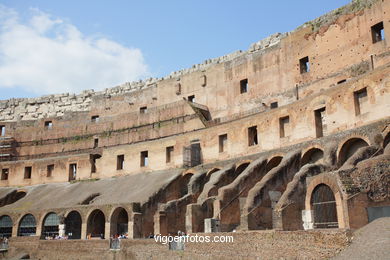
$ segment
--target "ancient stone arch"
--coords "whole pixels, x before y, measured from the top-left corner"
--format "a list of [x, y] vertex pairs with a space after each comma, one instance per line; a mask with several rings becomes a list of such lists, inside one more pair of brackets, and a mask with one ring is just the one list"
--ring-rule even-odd
[[20, 218], [18, 222], [18, 236], [35, 236], [37, 231], [37, 225], [36, 218], [33, 214], [29, 213], [27, 213]]
[[13, 223], [12, 218], [8, 215], [2, 215], [0, 218], [0, 237], [8, 237], [8, 238], [12, 236]]
[[325, 185], [332, 191], [334, 198], [337, 217], [337, 224], [339, 228], [350, 228], [347, 220], [348, 216], [346, 201], [342, 192], [338, 184], [337, 177], [329, 173], [324, 173], [318, 175], [312, 179], [308, 186], [305, 198], [305, 208], [311, 215], [311, 220], [314, 221], [313, 214], [319, 214], [314, 212], [313, 203], [312, 197], [315, 190], [319, 185]]
[[92, 237], [99, 237], [103, 238], [105, 233], [105, 226], [106, 218], [102, 210], [98, 209], [94, 209], [88, 216], [87, 219], [87, 236]]
[[213, 168], [209, 170], [206, 174], [207, 177], [209, 177], [214, 173], [220, 170], [220, 168]]
[[81, 237], [82, 220], [82, 216], [79, 211], [75, 210], [71, 210], [64, 215], [65, 219], [64, 218], [65, 229], [65, 233], [68, 237], [68, 239], [80, 239]]
[[318, 162], [322, 161], [324, 156], [324, 151], [321, 149], [316, 147], [312, 147], [303, 153], [302, 152], [301, 161], [301, 166], [305, 165], [305, 164]]
[[352, 137], [347, 140], [341, 144], [340, 144], [338, 152], [338, 165], [341, 166], [347, 161], [347, 159], [351, 157], [359, 148], [364, 147], [369, 145], [369, 144], [368, 140], [364, 140], [367, 138], [356, 137]]
[[129, 217], [128, 212], [125, 208], [121, 207], [116, 207], [112, 212], [109, 217], [110, 223], [110, 236], [121, 235], [126, 234], [128, 233], [128, 229]]
[[281, 155], [275, 155], [268, 160], [266, 167], [266, 172], [268, 172], [272, 169], [278, 166], [282, 160], [283, 158], [283, 156]]
[[56, 212], [51, 211], [45, 215], [40, 223], [41, 223], [41, 237], [54, 237], [58, 235], [59, 235], [59, 229], [60, 219]]

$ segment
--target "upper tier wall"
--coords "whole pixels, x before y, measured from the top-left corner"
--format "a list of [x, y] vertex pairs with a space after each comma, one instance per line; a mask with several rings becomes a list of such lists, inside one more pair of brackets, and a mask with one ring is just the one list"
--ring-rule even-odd
[[[125, 106], [125, 111], [136, 111], [142, 106], [154, 107], [174, 102], [195, 94], [197, 102], [208, 106], [214, 117], [220, 117], [227, 116], [250, 109], [262, 103], [267, 104], [278, 99], [280, 104], [288, 104], [295, 100], [295, 88], [322, 80], [321, 82], [313, 85], [313, 90], [309, 89], [301, 94], [309, 93], [329, 86], [334, 80], [353, 77], [353, 72], [345, 70], [347, 66], [370, 60], [370, 55], [381, 54], [387, 49], [385, 44], [372, 46], [370, 27], [381, 20], [385, 23], [385, 29], [388, 33], [389, 21], [383, 16], [390, 11], [388, 2], [369, 0], [364, 1], [358, 0], [303, 25], [292, 32], [283, 34], [278, 33], [251, 45], [247, 51], [239, 51], [195, 65], [191, 68], [172, 73], [164, 78], [128, 83], [112, 88], [97, 92], [87, 90], [78, 95], [72, 94], [59, 94], [27, 99], [13, 99], [0, 101], [0, 121], [35, 120], [41, 118], [47, 118], [60, 117], [69, 112], [86, 111], [102, 111], [102, 103], [109, 103], [118, 96], [127, 96], [122, 102], [117, 102], [117, 107], [109, 112], [122, 111]], [[300, 74], [299, 59], [309, 55], [311, 71], [305, 75]], [[239, 95], [239, 81], [248, 78], [249, 88], [247, 95]], [[373, 57], [378, 64], [384, 63], [383, 57]], [[330, 80], [326, 80], [335, 73], [339, 73], [338, 78]], [[176, 94], [179, 83], [181, 88], [180, 93]], [[371, 7], [374, 2], [378, 3]]]

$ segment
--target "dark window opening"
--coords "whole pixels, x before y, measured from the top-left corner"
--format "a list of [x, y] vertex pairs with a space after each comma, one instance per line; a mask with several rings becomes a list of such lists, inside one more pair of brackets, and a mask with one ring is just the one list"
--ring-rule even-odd
[[140, 108], [140, 113], [143, 114], [147, 113], [147, 107], [145, 106]]
[[117, 158], [117, 170], [121, 170], [124, 169], [124, 155], [118, 155]]
[[248, 146], [253, 146], [258, 144], [258, 143], [257, 126], [253, 126], [248, 128]]
[[248, 91], [248, 79], [244, 79], [240, 81], [240, 92], [241, 94], [249, 92]]
[[347, 81], [345, 80], [347, 79], [344, 79], [339, 81], [338, 80], [337, 84], [341, 84]]
[[192, 140], [190, 145], [188, 146], [183, 147], [183, 165], [186, 167], [193, 167], [198, 165], [202, 163], [201, 144], [200, 146], [199, 140]]
[[310, 71], [310, 67], [309, 58], [307, 55], [306, 57], [302, 58], [299, 60], [300, 68], [300, 73], [302, 74]]
[[191, 102], [195, 102], [195, 95], [190, 95], [192, 96], [188, 96], [188, 101]]
[[270, 104], [270, 108], [273, 109], [277, 108], [278, 106], [278, 102], [273, 102]]
[[99, 116], [97, 115], [91, 117], [91, 122], [95, 123], [99, 122]]
[[324, 133], [325, 117], [325, 107], [319, 109], [314, 111], [315, 118], [315, 122], [316, 136], [317, 138], [322, 137], [323, 137]]
[[368, 101], [367, 89], [365, 88], [362, 89], [354, 92], [354, 96], [355, 114], [357, 115], [364, 114], [362, 113], [366, 112], [366, 108]]
[[30, 165], [29, 167], [25, 167], [24, 175], [24, 179], [31, 179], [32, 169], [32, 168]]
[[45, 128], [48, 130], [52, 129], [53, 123], [52, 125], [52, 121], [45, 121]]
[[141, 157], [140, 164], [141, 167], [145, 167], [148, 166], [149, 161], [148, 158], [148, 151], [142, 151], [140, 157]]
[[285, 116], [287, 117], [283, 117], [279, 119], [280, 127], [280, 138], [284, 138], [284, 137], [288, 136], [288, 131], [287, 127], [288, 129], [289, 120], [289, 116]]
[[54, 169], [54, 165], [53, 164], [51, 165], [47, 165], [47, 177], [52, 177], [52, 176]]
[[226, 151], [227, 143], [227, 134], [222, 134], [224, 135], [220, 135], [219, 138], [219, 152], [222, 153]]
[[176, 94], [176, 95], [180, 95], [181, 93], [181, 85], [182, 84], [178, 83], [175, 85], [176, 91], [175, 90]]
[[99, 140], [100, 139], [96, 138], [94, 140], [94, 148], [98, 148], [99, 144]]
[[206, 75], [202, 75], [201, 78], [201, 86], [204, 87], [207, 85], [207, 79]]
[[94, 199], [101, 195], [100, 193], [94, 193], [90, 195], [80, 203], [78, 204], [83, 205], [88, 205], [93, 203]]
[[385, 38], [384, 31], [384, 27], [383, 22], [380, 22], [371, 27], [372, 39], [373, 43], [379, 42], [384, 40]]
[[0, 136], [5, 136], [5, 129], [6, 129], [4, 125], [0, 125]]
[[3, 170], [2, 168], [1, 179], [2, 180], [8, 180], [9, 174], [9, 170], [8, 168], [4, 168]]
[[168, 146], [170, 147], [166, 147], [166, 163], [168, 163], [172, 162], [173, 155], [174, 149], [174, 147], [172, 146]]
[[69, 181], [71, 181], [76, 180], [77, 174], [77, 164], [69, 164]]
[[99, 154], [90, 154], [91, 171], [91, 173], [96, 173], [97, 169], [96, 164], [96, 160], [101, 158], [101, 155]]

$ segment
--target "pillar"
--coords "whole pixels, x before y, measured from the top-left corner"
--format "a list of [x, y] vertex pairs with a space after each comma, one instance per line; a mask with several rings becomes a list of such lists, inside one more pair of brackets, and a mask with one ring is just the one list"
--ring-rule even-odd
[[81, 226], [81, 239], [86, 239], [87, 237], [87, 223], [83, 222]]

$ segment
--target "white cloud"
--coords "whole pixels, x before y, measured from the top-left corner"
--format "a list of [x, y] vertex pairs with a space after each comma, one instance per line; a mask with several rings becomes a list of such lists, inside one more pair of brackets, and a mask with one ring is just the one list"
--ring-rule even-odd
[[73, 25], [60, 19], [52, 17], [48, 14], [36, 9], [31, 9], [31, 18], [26, 22], [21, 22], [17, 12], [0, 4], [0, 88], [6, 88], [21, 87], [30, 92], [41, 94], [69, 92], [79, 92], [85, 89], [93, 89], [98, 90], [149, 76], [148, 68], [143, 58], [141, 50], [134, 48], [129, 48], [103, 37], [97, 37], [85, 36]]

